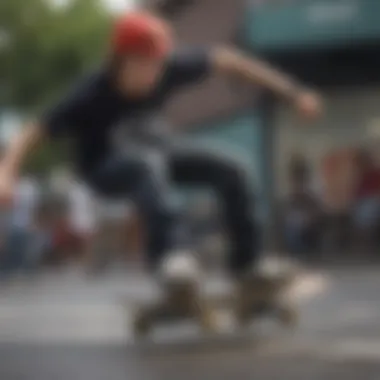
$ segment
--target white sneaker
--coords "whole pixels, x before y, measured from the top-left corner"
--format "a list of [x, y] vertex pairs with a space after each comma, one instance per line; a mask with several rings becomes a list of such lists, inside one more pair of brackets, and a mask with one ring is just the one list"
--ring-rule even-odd
[[198, 261], [191, 252], [187, 251], [174, 251], [169, 254], [163, 261], [160, 267], [159, 272], [159, 278], [165, 283], [198, 283], [200, 280], [202, 275], [202, 271]]

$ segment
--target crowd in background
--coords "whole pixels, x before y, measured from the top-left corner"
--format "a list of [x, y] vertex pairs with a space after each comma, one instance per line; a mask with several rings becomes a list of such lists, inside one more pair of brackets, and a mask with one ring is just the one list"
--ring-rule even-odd
[[[0, 278], [7, 278], [19, 273], [26, 273], [31, 274], [45, 266], [53, 266], [57, 267], [75, 264], [91, 265], [87, 261], [94, 256], [94, 250], [103, 251], [97, 256], [115, 258], [115, 255], [126, 254], [135, 254], [138, 249], [134, 243], [133, 218], [129, 208], [124, 204], [109, 204], [105, 201], [100, 202], [92, 195], [87, 187], [72, 178], [67, 178], [67, 183], [42, 180], [32, 176], [23, 176], [18, 183], [17, 192], [12, 205], [2, 210], [2, 221], [0, 239]], [[102, 238], [95, 236], [102, 223]]]
[[[114, 263], [117, 268], [144, 266], [144, 229], [138, 213], [129, 202], [112, 202], [106, 199], [101, 199], [84, 184], [78, 181], [68, 170], [62, 172], [58, 171], [49, 180], [31, 176], [24, 176], [19, 180], [17, 193], [11, 206], [2, 210], [2, 218], [0, 246], [0, 278], [12, 278], [17, 274], [32, 274], [44, 268], [80, 267], [94, 274], [102, 272]], [[216, 202], [213, 196], [201, 194], [185, 202], [186, 207], [180, 206], [180, 219], [187, 231], [192, 244], [197, 246], [197, 251], [202, 257], [204, 264], [210, 269], [215, 268], [223, 261], [222, 256], [226, 249], [226, 245]]]
[[[106, 199], [101, 199], [84, 184], [80, 182], [68, 171], [58, 172], [48, 180], [32, 176], [23, 176], [18, 183], [18, 189], [12, 205], [2, 210], [2, 223], [0, 231], [0, 279], [14, 278], [15, 275], [31, 275], [44, 268], [61, 268], [79, 266], [93, 274], [99, 274], [113, 264], [119, 268], [144, 266], [144, 247], [143, 224], [139, 218], [139, 215], [130, 203], [110, 201]], [[219, 218], [214, 211], [218, 209], [212, 197], [196, 197], [183, 211], [183, 219], [190, 236], [197, 237], [192, 243], [196, 244], [206, 266], [215, 268], [218, 258], [215, 252], [222, 253], [225, 249], [222, 239]]]
[[[112, 203], [99, 199], [83, 184], [76, 180], [69, 171], [46, 180], [28, 175], [22, 176], [18, 184], [17, 192], [12, 206], [1, 210], [0, 251], [0, 278], [5, 278], [16, 273], [32, 273], [44, 266], [62, 267], [73, 264], [80, 264], [93, 270], [105, 268], [107, 264], [114, 262], [135, 263], [143, 263], [144, 238], [143, 226], [136, 211], [128, 204]], [[319, 165], [313, 165], [304, 154], [294, 153], [289, 160], [287, 173], [288, 189], [287, 196], [278, 203], [278, 215], [280, 242], [285, 250], [295, 255], [306, 258], [313, 254], [346, 252], [350, 251], [360, 254], [364, 252], [376, 252], [380, 245], [380, 162], [377, 150], [372, 146], [339, 149], [323, 158]], [[213, 196], [194, 197], [183, 214], [192, 230], [192, 236], [197, 236], [196, 244], [205, 262], [211, 268], [220, 264], [227, 244], [223, 231], [220, 215], [215, 212], [219, 210]]]
[[377, 150], [372, 146], [353, 148], [344, 148], [326, 156], [320, 166], [314, 167], [303, 154], [294, 154], [288, 165], [288, 174], [289, 189], [287, 197], [281, 201], [280, 222], [283, 240], [288, 250], [296, 254], [305, 254], [314, 251], [319, 253], [326, 252], [352, 251], [358, 254], [378, 251], [380, 244], [380, 164]]

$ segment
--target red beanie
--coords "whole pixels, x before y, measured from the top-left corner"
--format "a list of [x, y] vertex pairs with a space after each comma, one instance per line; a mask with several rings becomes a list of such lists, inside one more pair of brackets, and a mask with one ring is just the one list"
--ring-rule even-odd
[[114, 26], [112, 41], [112, 50], [116, 55], [135, 54], [153, 58], [160, 58], [165, 56], [171, 49], [173, 44], [172, 35], [169, 25], [163, 20], [149, 13], [148, 12], [129, 12], [117, 20]]

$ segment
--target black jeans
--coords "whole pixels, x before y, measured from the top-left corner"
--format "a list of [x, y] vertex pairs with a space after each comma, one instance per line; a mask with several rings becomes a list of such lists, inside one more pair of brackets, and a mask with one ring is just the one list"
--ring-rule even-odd
[[259, 236], [253, 215], [253, 195], [247, 180], [244, 168], [223, 154], [184, 145], [166, 150], [153, 152], [145, 151], [131, 152], [120, 156], [110, 157], [93, 171], [89, 177], [90, 183], [99, 193], [112, 198], [129, 197], [135, 202], [144, 218], [147, 231], [147, 250], [149, 262], [153, 268], [159, 263], [166, 252], [173, 248], [173, 237], [177, 222], [169, 200], [170, 194], [169, 187], [171, 183], [189, 186], [193, 185], [210, 187], [216, 193], [219, 198], [225, 218], [225, 223], [231, 244], [231, 251], [228, 257], [228, 267], [230, 271], [237, 275], [254, 263], [258, 253]]

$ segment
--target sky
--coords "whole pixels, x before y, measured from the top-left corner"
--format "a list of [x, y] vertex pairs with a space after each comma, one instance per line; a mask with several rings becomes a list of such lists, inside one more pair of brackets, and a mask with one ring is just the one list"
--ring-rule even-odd
[[[106, 5], [112, 12], [119, 12], [130, 8], [134, 6], [132, 5], [138, 1], [139, 0], [102, 0]], [[65, 4], [68, 0], [51, 0], [55, 3], [59, 5]]]
[[132, 7], [133, 7], [134, 3], [136, 3], [136, 0], [103, 0], [108, 7], [109, 7], [111, 11], [116, 12], [117, 12], [128, 9]]

